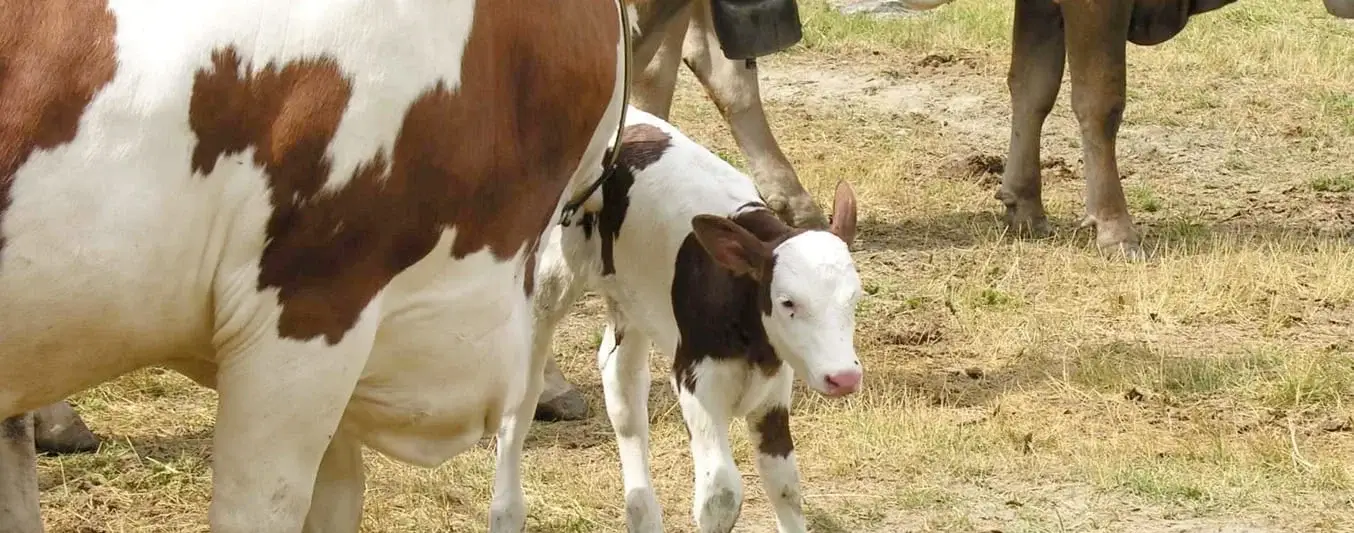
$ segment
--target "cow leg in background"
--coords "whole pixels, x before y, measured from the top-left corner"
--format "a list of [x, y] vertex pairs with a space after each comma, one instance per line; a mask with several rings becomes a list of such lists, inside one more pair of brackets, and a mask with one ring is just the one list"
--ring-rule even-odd
[[40, 533], [44, 530], [41, 518], [37, 476], [36, 453], [34, 446], [34, 427], [32, 412], [14, 416], [0, 421], [0, 533]]
[[361, 441], [347, 432], [340, 430], [329, 443], [319, 467], [303, 533], [357, 533], [360, 527], [365, 485], [365, 476]]
[[565, 378], [556, 363], [554, 353], [545, 362], [544, 380], [542, 391], [534, 413], [534, 419], [545, 421], [578, 420], [586, 418], [588, 414], [588, 405], [581, 392]]
[[1096, 225], [1098, 246], [1105, 251], [1121, 250], [1127, 258], [1136, 260], [1144, 258], [1122, 188], [1116, 158], [1116, 140], [1125, 105], [1126, 89], [1126, 47], [1133, 2], [1128, 0], [1062, 0], [1060, 4], [1064, 18], [1068, 65], [1071, 77], [1071, 102], [1080, 127], [1086, 182], [1086, 216], [1082, 226]]
[[648, 401], [650, 388], [649, 355], [652, 340], [637, 328], [626, 329], [624, 317], [617, 311], [613, 302], [608, 302], [608, 322], [597, 355], [599, 368], [602, 372], [606, 409], [617, 439], [617, 443], [622, 469], [627, 528], [629, 533], [659, 533], [663, 532], [661, 507], [657, 501], [650, 474]]
[[1015, 8], [1012, 55], [1008, 75], [1012, 112], [1008, 158], [1001, 185], [996, 196], [1006, 207], [1006, 222], [1015, 230], [1043, 236], [1049, 232], [1041, 194], [1040, 150], [1042, 127], [1057, 99], [1065, 60], [1062, 16], [1054, 0], [1017, 0]]
[[[336, 343], [332, 345], [323, 337], [303, 342], [278, 336], [277, 318], [262, 321], [218, 312], [217, 338], [242, 344], [217, 346], [220, 367], [217, 373], [218, 406], [213, 446], [213, 481], [209, 517], [212, 533], [290, 533], [300, 530], [306, 522], [320, 466], [370, 353], [380, 319], [378, 309], [366, 309]], [[244, 301], [237, 294], [222, 290], [235, 297], [228, 301], [243, 313], [262, 312], [273, 303]]]
[[789, 425], [789, 410], [792, 394], [793, 374], [786, 366], [777, 376], [765, 404], [750, 412], [745, 418], [749, 434], [749, 440], [757, 450], [756, 466], [762, 481], [763, 488], [775, 511], [779, 533], [797, 533], [807, 531], [803, 513], [799, 477]]
[[661, 39], [653, 57], [642, 71], [635, 72], [632, 84], [631, 105], [665, 120], [669, 117], [682, 58], [684, 40], [687, 33], [690, 19], [690, 8], [686, 7], [679, 11], [659, 33], [645, 39]]
[[714, 30], [708, 1], [692, 2], [690, 23], [684, 44], [683, 57], [686, 64], [706, 90], [730, 126], [736, 142], [747, 156], [753, 179], [761, 195], [775, 212], [790, 225], [811, 229], [826, 229], [828, 225], [824, 214], [800, 182], [795, 171], [778, 145], [769, 127], [760, 96], [756, 67], [750, 67], [743, 61], [730, 60], [724, 57]]
[[67, 454], [96, 451], [101, 442], [89, 429], [79, 415], [67, 401], [60, 401], [45, 406], [34, 412], [34, 434], [36, 450], [40, 453]]

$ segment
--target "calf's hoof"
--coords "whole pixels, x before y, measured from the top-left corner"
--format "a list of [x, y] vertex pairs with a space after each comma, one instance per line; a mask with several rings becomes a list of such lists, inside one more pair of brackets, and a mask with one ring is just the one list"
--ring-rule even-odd
[[661, 508], [658, 503], [652, 489], [632, 489], [626, 493], [626, 517], [628, 533], [663, 533]]
[[495, 501], [491, 503], [489, 533], [521, 533], [525, 531], [526, 513], [525, 504], [520, 499], [513, 501]]
[[731, 532], [741, 511], [741, 496], [731, 489], [723, 488], [715, 491], [701, 502], [697, 511], [697, 525], [701, 533], [727, 533]]
[[588, 417], [588, 405], [581, 392], [577, 389], [570, 389], [551, 398], [539, 400], [534, 416], [535, 420], [548, 422], [581, 420]]
[[34, 421], [34, 434], [35, 446], [38, 453], [63, 454], [83, 453], [97, 451], [101, 442], [89, 429], [73, 408], [63, 401], [51, 404], [36, 411]]

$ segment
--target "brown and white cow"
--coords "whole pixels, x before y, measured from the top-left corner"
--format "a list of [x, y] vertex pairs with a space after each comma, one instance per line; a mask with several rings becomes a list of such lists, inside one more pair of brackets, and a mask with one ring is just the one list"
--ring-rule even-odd
[[[550, 357], [554, 329], [585, 289], [598, 292], [607, 303], [608, 321], [597, 355], [610, 420], [617, 436], [623, 472], [628, 531], [661, 533], [662, 514], [650, 479], [648, 445], [649, 351], [652, 346], [672, 360], [671, 381], [688, 428], [695, 471], [694, 519], [701, 533], [730, 531], [742, 507], [742, 482], [731, 452], [728, 430], [732, 417], [745, 418], [758, 451], [756, 464], [782, 533], [805, 531], [797, 469], [788, 422], [792, 381], [796, 375], [817, 393], [836, 398], [858, 390], [863, 372], [853, 346], [856, 305], [863, 292], [848, 246], [856, 232], [855, 195], [845, 181], [838, 186], [831, 231], [791, 228], [764, 204], [750, 178], [661, 119], [633, 108], [629, 110], [617, 172], [595, 193], [572, 226], [554, 228], [545, 241], [536, 277], [534, 361], [539, 367]], [[520, 476], [522, 447], [536, 402], [530, 398], [503, 423], [498, 442], [498, 465], [492, 513], [494, 520], [517, 524], [525, 520]]]
[[0, 420], [0, 531], [39, 532], [31, 411], [141, 367], [168, 366], [218, 391], [210, 527], [219, 532], [357, 531], [363, 492], [363, 445], [410, 464], [435, 466], [497, 430], [503, 413], [536, 394], [541, 381], [529, 379], [533, 276], [538, 242], [572, 189], [596, 177], [622, 111], [622, 37], [616, 1], [332, 0], [50, 0], [0, 3]]

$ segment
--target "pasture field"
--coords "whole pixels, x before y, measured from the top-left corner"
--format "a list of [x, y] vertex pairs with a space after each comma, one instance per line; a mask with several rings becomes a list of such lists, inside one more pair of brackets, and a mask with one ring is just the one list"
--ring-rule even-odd
[[[1044, 138], [1045, 196], [1056, 235], [1038, 241], [1005, 235], [994, 193], [1007, 143], [1009, 107], [1005, 84], [1012, 6], [1008, 0], [962, 0], [929, 15], [887, 20], [843, 17], [819, 0], [802, 1], [806, 40], [792, 51], [762, 60], [763, 91], [774, 130], [808, 188], [826, 204], [838, 179], [850, 179], [860, 196], [861, 228], [856, 256], [868, 294], [859, 311], [858, 348], [867, 373], [862, 393], [832, 402], [798, 386], [791, 419], [811, 529], [821, 532], [1203, 532], [1354, 531], [1354, 67], [1354, 24], [1327, 17], [1317, 0], [1248, 0], [1195, 19], [1177, 39], [1153, 48], [1130, 47], [1128, 105], [1118, 147], [1124, 184], [1153, 259], [1136, 265], [1098, 255], [1092, 231], [1075, 228], [1082, 205], [1080, 150], [1066, 82]], [[170, 373], [148, 369], [77, 396], [74, 403], [106, 444], [94, 454], [40, 460], [46, 526], [51, 532], [206, 532], [214, 394]], [[620, 466], [593, 359], [600, 328], [600, 302], [590, 297], [564, 325], [557, 343], [562, 369], [588, 396], [593, 415], [585, 422], [537, 424], [527, 446], [529, 530], [543, 532], [624, 532]], [[364, 532], [484, 531], [493, 471], [492, 439], [434, 471], [405, 467], [369, 453]], [[653, 472], [669, 532], [690, 532], [691, 464], [681, 417], [665, 378], [668, 361], [654, 356], [651, 405]], [[672, 118], [678, 126], [741, 166], [744, 159], [702, 89], [684, 71]], [[741, 421], [732, 429], [746, 494], [739, 531], [774, 531]]]

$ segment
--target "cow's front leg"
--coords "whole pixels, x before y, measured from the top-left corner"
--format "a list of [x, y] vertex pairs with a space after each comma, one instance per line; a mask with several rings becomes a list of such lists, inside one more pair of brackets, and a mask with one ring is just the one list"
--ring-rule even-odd
[[1063, 0], [1060, 4], [1065, 21], [1065, 36], [1071, 79], [1071, 102], [1080, 127], [1086, 178], [1086, 217], [1082, 224], [1096, 226], [1098, 246], [1105, 252], [1121, 251], [1129, 259], [1136, 260], [1144, 258], [1120, 181], [1116, 158], [1116, 140], [1124, 109], [1126, 93], [1126, 42], [1133, 2], [1125, 0]]
[[310, 506], [304, 529], [304, 533], [356, 533], [359, 529], [364, 498], [365, 478], [361, 441], [351, 434], [340, 429], [339, 433], [330, 441], [319, 467]]
[[773, 388], [766, 402], [748, 414], [745, 418], [749, 432], [750, 441], [758, 451], [756, 465], [766, 494], [776, 512], [779, 533], [798, 533], [807, 531], [803, 512], [799, 477], [789, 425], [789, 411], [792, 389], [793, 373], [786, 365], [775, 378]]
[[724, 57], [714, 30], [708, 2], [694, 2], [683, 51], [684, 60], [729, 124], [736, 142], [747, 156], [752, 176], [761, 195], [775, 212], [789, 224], [810, 229], [828, 229], [827, 219], [811, 195], [805, 190], [796, 173], [771, 132], [760, 97], [756, 66], [743, 61], [730, 60]]
[[27, 412], [0, 421], [0, 533], [42, 533], [43, 527], [40, 512], [39, 491], [37, 477], [36, 453], [34, 445], [34, 430], [33, 413]]
[[[220, 368], [216, 377], [219, 394], [214, 443], [213, 488], [209, 517], [213, 533], [293, 533], [302, 529], [310, 507], [319, 468], [371, 350], [379, 314], [368, 307], [337, 343], [330, 345], [323, 336], [304, 341], [278, 337], [277, 319], [255, 320], [245, 315], [222, 320], [218, 328]], [[243, 332], [233, 327], [244, 323]]]
[[1013, 28], [1013, 46], [1008, 78], [1012, 112], [1008, 158], [1001, 185], [995, 197], [1005, 205], [1007, 224], [1017, 231], [1042, 236], [1049, 232], [1041, 195], [1040, 152], [1042, 126], [1056, 101], [1062, 76], [1065, 57], [1062, 16], [1053, 0], [1017, 0]]
[[656, 497], [650, 475], [648, 401], [650, 384], [649, 371], [649, 351], [652, 340], [636, 328], [627, 328], [625, 317], [615, 308], [615, 303], [608, 300], [609, 320], [597, 353], [599, 367], [602, 373], [606, 409], [616, 436], [621, 462], [625, 494], [627, 530], [632, 533], [662, 533], [662, 511]]
[[[741, 386], [723, 373], [718, 363], [706, 360], [697, 365], [714, 365], [709, 369], [691, 369], [691, 376], [700, 376], [692, 380], [676, 379], [674, 383], [684, 420], [689, 432], [694, 471], [693, 516], [701, 533], [726, 533], [732, 530], [740, 513], [743, 499], [741, 478], [733, 459], [728, 433], [728, 428], [734, 401], [731, 392], [741, 390]], [[694, 390], [688, 387], [694, 380]]]

